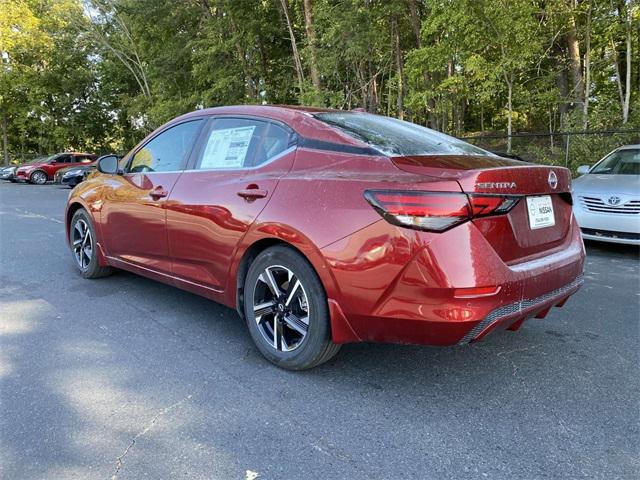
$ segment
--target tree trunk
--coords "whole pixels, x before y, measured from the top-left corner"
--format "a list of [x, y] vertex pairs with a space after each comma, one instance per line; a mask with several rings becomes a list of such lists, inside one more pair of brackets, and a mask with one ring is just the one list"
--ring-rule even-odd
[[435, 98], [431, 97], [427, 99], [428, 112], [427, 119], [427, 126], [430, 128], [438, 129], [437, 125], [436, 106], [436, 102]]
[[246, 93], [249, 98], [253, 99], [258, 97], [256, 85], [251, 75], [251, 68], [248, 64], [244, 47], [240, 39], [240, 32], [234, 19], [233, 15], [229, 11], [228, 15], [233, 32], [235, 49], [243, 72]]
[[591, 43], [591, 25], [592, 5], [593, 1], [589, 0], [589, 5], [587, 15], [587, 25], [585, 37], [585, 50], [584, 65], [585, 73], [584, 92], [583, 115], [583, 129], [587, 131], [589, 123], [589, 108], [590, 86], [590, 65]]
[[394, 16], [391, 21], [391, 25], [394, 44], [394, 49], [396, 60], [397, 75], [398, 81], [397, 104], [397, 115], [400, 120], [404, 119], [404, 100], [406, 85], [403, 66], [403, 56], [400, 44], [400, 36], [397, 16]]
[[508, 88], [508, 95], [507, 106], [508, 110], [507, 141], [507, 153], [511, 155], [512, 147], [512, 137], [511, 139], [512, 131], [512, 105], [513, 83], [513, 76], [505, 74], [505, 80], [507, 84]]
[[625, 95], [623, 105], [623, 124], [628, 122], [630, 104], [631, 90], [631, 83], [632, 65], [631, 60], [632, 40], [631, 9], [631, 5], [627, 5], [627, 25], [626, 48], [626, 70], [625, 91]]
[[412, 31], [414, 35], [417, 47], [421, 49], [421, 22], [417, 2], [416, 0], [408, 0], [408, 2], [410, 13], [410, 19], [411, 23]]
[[[267, 84], [267, 79], [269, 78], [268, 71], [268, 62], [267, 57], [264, 46], [264, 40], [260, 34], [257, 39], [257, 43], [260, 57], [261, 70], [262, 76], [262, 84], [259, 86], [261, 91], [258, 92], [259, 97], [260, 96], [262, 103], [268, 102], [267, 94], [270, 90]], [[263, 91], [265, 92], [263, 95]]]
[[369, 111], [371, 113], [377, 113], [378, 105], [378, 95], [377, 76], [372, 76], [370, 82], [370, 90]]
[[456, 114], [456, 136], [461, 137], [464, 127], [464, 121], [466, 102], [465, 100], [461, 100], [459, 104], [458, 102], [455, 110]]
[[568, 83], [567, 72], [564, 67], [560, 67], [560, 69], [557, 73], [556, 82], [560, 95], [560, 101], [558, 105], [558, 109], [560, 117], [560, 131], [564, 130], [566, 118], [568, 111], [568, 100], [569, 90]]
[[321, 90], [321, 79], [317, 63], [316, 42], [316, 36], [313, 24], [311, 0], [304, 0], [304, 5], [305, 27], [309, 46], [310, 56], [310, 70], [312, 82], [318, 94]]
[[[573, 12], [572, 12], [569, 18], [569, 26], [566, 37], [572, 75], [573, 85], [572, 93], [576, 103], [581, 107], [584, 100], [583, 94], [584, 90], [581, 64], [581, 60], [579, 42], [577, 35], [575, 19]], [[571, 2], [575, 10], [575, 0]]]
[[392, 85], [391, 78], [393, 77], [394, 71], [393, 65], [390, 65], [388, 76], [387, 86], [388, 90], [387, 95], [387, 101], [386, 114], [387, 116], [391, 116], [391, 109], [392, 89]]
[[294, 61], [295, 66], [298, 78], [299, 88], [299, 95], [302, 96], [304, 89], [304, 73], [294, 33], [289, 15], [288, 9], [287, 0], [280, 0], [281, 7], [285, 17], [290, 39]]
[[622, 111], [624, 112], [625, 94], [623, 90], [621, 74], [620, 70], [618, 54], [617, 47], [612, 39], [611, 41], [611, 45], [613, 52], [614, 67], [616, 74], [616, 82], [618, 91], [619, 99]]
[[3, 162], [4, 166], [9, 165], [8, 142], [8, 121], [6, 113], [2, 116], [2, 129], [3, 151]]
[[443, 106], [441, 130], [442, 132], [447, 133], [449, 130], [449, 106], [448, 97], [446, 97], [441, 99], [441, 102]]
[[554, 149], [553, 120], [553, 110], [550, 106], [549, 111], [549, 123], [550, 143], [550, 151], [552, 155], [554, 153]]

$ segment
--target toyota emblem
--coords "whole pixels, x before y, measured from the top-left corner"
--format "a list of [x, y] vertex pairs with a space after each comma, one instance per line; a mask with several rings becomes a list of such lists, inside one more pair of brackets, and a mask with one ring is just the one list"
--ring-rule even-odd
[[548, 182], [549, 186], [553, 189], [557, 189], [556, 188], [558, 184], [558, 179], [556, 174], [554, 171], [550, 171], [548, 178]]
[[621, 200], [620, 197], [616, 196], [612, 196], [608, 198], [607, 201], [610, 205], [616, 205], [620, 204]]

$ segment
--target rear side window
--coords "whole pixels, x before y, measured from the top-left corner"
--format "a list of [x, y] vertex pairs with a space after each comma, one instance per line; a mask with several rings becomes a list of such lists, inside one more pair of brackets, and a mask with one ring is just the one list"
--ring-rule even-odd
[[131, 161], [128, 171], [132, 173], [143, 172], [162, 172], [177, 171], [182, 169], [184, 159], [191, 149], [202, 122], [202, 120], [194, 120], [177, 125], [166, 130], [155, 137], [135, 153]]
[[412, 123], [373, 114], [349, 112], [327, 112], [316, 114], [315, 118], [339, 129], [353, 137], [366, 143], [383, 154], [389, 156], [436, 155], [486, 155], [495, 156], [494, 154], [450, 136]]
[[221, 118], [212, 120], [208, 133], [204, 136], [203, 147], [196, 164], [196, 169], [237, 169], [257, 167], [267, 162], [287, 149], [289, 145], [290, 133], [284, 128], [271, 122], [250, 119], [230, 118]]

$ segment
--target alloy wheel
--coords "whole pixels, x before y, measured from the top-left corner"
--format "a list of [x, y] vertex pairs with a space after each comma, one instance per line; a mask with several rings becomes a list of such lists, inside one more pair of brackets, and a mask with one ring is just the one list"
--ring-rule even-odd
[[47, 179], [45, 172], [37, 171], [31, 175], [31, 181], [36, 184], [41, 185], [45, 183], [46, 183]]
[[81, 270], [88, 268], [92, 258], [92, 241], [91, 232], [86, 221], [81, 218], [79, 218], [74, 225], [72, 243], [73, 252], [77, 263]]
[[303, 285], [293, 272], [286, 267], [275, 265], [267, 267], [258, 277], [254, 291], [253, 306], [256, 324], [262, 336], [269, 345], [276, 350], [286, 352], [294, 350], [302, 344], [308, 333], [310, 313], [308, 297]]

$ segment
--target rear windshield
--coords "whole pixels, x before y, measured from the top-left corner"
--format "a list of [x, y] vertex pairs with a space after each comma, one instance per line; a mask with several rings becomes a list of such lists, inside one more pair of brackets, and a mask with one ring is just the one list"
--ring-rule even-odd
[[415, 124], [387, 117], [365, 113], [343, 112], [327, 112], [316, 114], [315, 118], [340, 129], [351, 136], [365, 142], [375, 149], [388, 156], [447, 155], [495, 155], [487, 151], [455, 138]]

